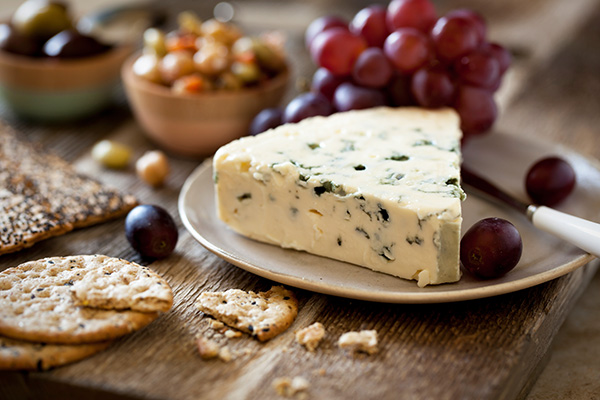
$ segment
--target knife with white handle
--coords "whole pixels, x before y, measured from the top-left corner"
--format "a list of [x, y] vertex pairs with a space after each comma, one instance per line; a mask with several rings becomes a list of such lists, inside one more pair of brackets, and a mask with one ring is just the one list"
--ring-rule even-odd
[[508, 194], [490, 182], [463, 166], [461, 174], [463, 183], [499, 200], [517, 210], [528, 217], [528, 218], [536, 228], [554, 235], [570, 243], [595, 256], [600, 258], [600, 224], [562, 212], [556, 210], [549, 207], [532, 204], [526, 204]]

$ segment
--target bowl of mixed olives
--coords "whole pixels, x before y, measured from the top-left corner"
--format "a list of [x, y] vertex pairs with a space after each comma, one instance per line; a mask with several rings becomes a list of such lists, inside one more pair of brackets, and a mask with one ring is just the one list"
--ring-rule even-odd
[[0, 97], [17, 115], [27, 118], [44, 121], [62, 121], [85, 117], [100, 110], [111, 103], [116, 85], [120, 82], [120, 67], [132, 51], [131, 46], [106, 44], [78, 30], [69, 8], [66, 4], [48, 0], [27, 0], [18, 7], [7, 22], [0, 23]]
[[285, 94], [290, 75], [283, 49], [284, 41], [277, 33], [268, 33], [253, 37], [244, 35], [235, 24], [214, 19], [202, 21], [193, 13], [187, 11], [178, 15], [178, 27], [170, 32], [165, 32], [155, 28], [146, 29], [143, 36], [143, 50], [126, 61], [122, 68], [122, 78], [127, 96], [133, 112], [140, 126], [150, 139], [166, 150], [179, 155], [197, 157], [210, 155], [220, 146], [247, 134], [252, 120], [262, 109], [278, 105]]

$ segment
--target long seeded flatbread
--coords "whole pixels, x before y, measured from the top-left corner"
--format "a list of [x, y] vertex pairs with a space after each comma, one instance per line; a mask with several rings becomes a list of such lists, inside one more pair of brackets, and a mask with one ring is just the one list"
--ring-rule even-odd
[[19, 139], [17, 133], [7, 126], [0, 124], [0, 254], [18, 251], [44, 239], [63, 234], [75, 228], [90, 226], [123, 215], [138, 203], [133, 196], [124, 194], [76, 171], [73, 166], [55, 155], [49, 154], [33, 144]]

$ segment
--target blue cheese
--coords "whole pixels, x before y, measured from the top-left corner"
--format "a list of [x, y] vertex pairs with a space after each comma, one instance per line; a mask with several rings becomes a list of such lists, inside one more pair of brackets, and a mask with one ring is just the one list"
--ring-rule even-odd
[[460, 139], [459, 118], [453, 110], [427, 110], [416, 108], [388, 108], [382, 107], [306, 119], [296, 124], [287, 124], [253, 137], [247, 137], [231, 142], [218, 150], [213, 159], [218, 217], [235, 231], [252, 239], [343, 261], [406, 279], [417, 280], [419, 286], [457, 281], [460, 277], [459, 252], [461, 218], [461, 201], [465, 196], [460, 186]]

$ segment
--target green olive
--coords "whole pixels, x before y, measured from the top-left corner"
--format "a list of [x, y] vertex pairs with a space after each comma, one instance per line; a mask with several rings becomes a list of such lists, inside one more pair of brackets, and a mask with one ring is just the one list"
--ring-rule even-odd
[[92, 157], [103, 165], [109, 168], [120, 169], [125, 168], [128, 164], [131, 157], [131, 150], [126, 146], [120, 143], [110, 140], [102, 140], [94, 145], [92, 149]]
[[165, 36], [164, 32], [159, 29], [155, 28], [148, 28], [143, 35], [144, 48], [144, 52], [149, 53], [153, 53], [160, 57], [166, 56], [167, 51], [165, 41]]
[[282, 56], [261, 40], [253, 37], [253, 49], [259, 64], [261, 66], [267, 70], [273, 72], [279, 72], [285, 68], [285, 62], [282, 57]]
[[231, 66], [231, 71], [235, 77], [246, 84], [250, 84], [255, 82], [259, 80], [261, 76], [261, 72], [260, 68], [257, 64], [253, 63], [234, 62]]
[[46, 39], [64, 30], [72, 27], [72, 23], [67, 9], [64, 5], [43, 0], [28, 0], [19, 7], [12, 16], [11, 23], [21, 34]]

